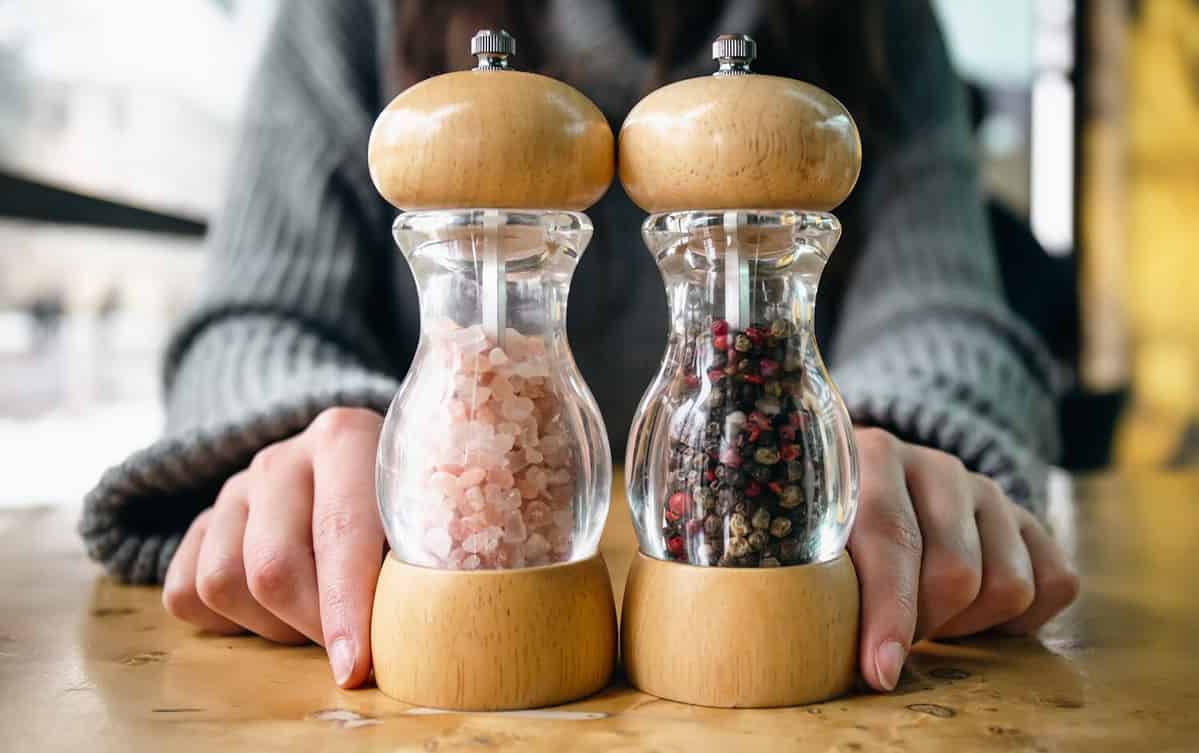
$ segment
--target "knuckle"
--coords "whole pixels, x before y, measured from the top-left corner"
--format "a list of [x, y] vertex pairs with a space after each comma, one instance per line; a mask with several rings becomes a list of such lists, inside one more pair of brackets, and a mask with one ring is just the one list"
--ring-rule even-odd
[[997, 481], [989, 476], [981, 474], [973, 474], [979, 489], [979, 495], [981, 500], [993, 503], [1006, 501], [1006, 494], [1003, 489]]
[[1025, 578], [1014, 575], [994, 578], [983, 587], [984, 597], [993, 610], [1001, 615], [999, 619], [1004, 620], [1016, 617], [1024, 613], [1033, 603], [1035, 596], [1035, 588], [1032, 582]]
[[215, 502], [214, 507], [218, 504], [228, 504], [239, 497], [244, 487], [247, 477], [247, 471], [241, 471], [229, 477], [222, 485]]
[[885, 430], [873, 427], [858, 429], [855, 433], [856, 443], [860, 452], [864, 455], [870, 457], [878, 457], [894, 451], [898, 441], [894, 436]]
[[196, 584], [196, 591], [201, 601], [210, 608], [219, 612], [228, 609], [235, 604], [243, 583], [243, 575], [239, 568], [223, 565], [216, 567], [208, 568], [197, 575]]
[[927, 589], [940, 601], [958, 610], [963, 609], [973, 603], [979, 594], [982, 581], [981, 569], [961, 556], [955, 556], [946, 559], [928, 573], [924, 578]]
[[360, 408], [333, 407], [323, 410], [311, 423], [307, 431], [320, 445], [328, 445], [336, 443], [346, 434], [363, 430], [367, 428], [376, 429], [378, 422], [378, 416], [372, 411]]
[[1077, 573], [1068, 568], [1063, 568], [1045, 577], [1042, 587], [1045, 597], [1053, 604], [1063, 607], [1073, 602], [1079, 595], [1081, 588], [1081, 580]]
[[269, 474], [272, 469], [277, 469], [285, 450], [281, 443], [276, 443], [265, 447], [260, 450], [254, 455], [249, 468], [252, 474], [257, 475], [262, 475]]
[[349, 535], [356, 526], [356, 517], [344, 504], [336, 503], [315, 515], [313, 528], [314, 542], [319, 542], [332, 546]]
[[171, 583], [164, 586], [162, 594], [162, 603], [165, 610], [172, 616], [180, 620], [189, 621], [195, 614], [200, 604], [200, 600], [192, 583], [176, 584]]
[[286, 599], [293, 594], [298, 566], [296, 555], [286, 552], [273, 551], [260, 554], [255, 557], [252, 564], [247, 563], [247, 585], [252, 596], [261, 603], [277, 603]]

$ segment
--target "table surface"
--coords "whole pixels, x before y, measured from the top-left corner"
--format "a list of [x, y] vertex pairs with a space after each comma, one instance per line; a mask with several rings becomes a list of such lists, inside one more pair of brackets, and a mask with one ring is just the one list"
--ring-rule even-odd
[[[550, 710], [493, 714], [448, 713], [410, 707], [371, 689], [343, 691], [334, 686], [321, 649], [280, 647], [251, 636], [230, 638], [199, 634], [164, 614], [157, 589], [124, 587], [101, 575], [80, 550], [70, 508], [0, 512], [0, 749], [7, 751], [351, 750], [356, 751], [627, 751], [1058, 751], [1199, 750], [1199, 602], [1194, 591], [1193, 561], [1199, 554], [1199, 474], [1075, 479], [1071, 498], [1056, 506], [1055, 524], [1085, 577], [1081, 600], [1042, 631], [1039, 640], [989, 637], [917, 647], [896, 693], [882, 695], [864, 691], [814, 706], [769, 710], [721, 710], [671, 703], [632, 690], [621, 679], [593, 698]], [[635, 545], [622, 497], [616, 495], [602, 547], [614, 577], [618, 600]]]

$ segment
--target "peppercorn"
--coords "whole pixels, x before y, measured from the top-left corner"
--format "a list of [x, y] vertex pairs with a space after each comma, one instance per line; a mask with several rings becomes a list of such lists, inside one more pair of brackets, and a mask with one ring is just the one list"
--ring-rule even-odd
[[751, 531], [750, 523], [742, 513], [734, 513], [729, 520], [729, 530], [732, 535], [737, 536], [745, 536]]
[[667, 549], [670, 554], [676, 558], [683, 556], [685, 549], [685, 544], [681, 536], [675, 535], [669, 538], [667, 542]]
[[776, 517], [770, 522], [769, 527], [771, 535], [777, 538], [784, 538], [790, 533], [793, 527], [793, 523], [788, 517]]
[[721, 517], [713, 514], [706, 517], [703, 522], [704, 532], [707, 537], [714, 538], [720, 534], [723, 526]]
[[779, 502], [780, 507], [787, 509], [793, 509], [799, 506], [803, 502], [801, 491], [798, 485], [786, 485], [783, 489]]
[[734, 340], [734, 347], [738, 352], [743, 353], [749, 352], [753, 348], [753, 343], [749, 337], [744, 334], [738, 334]]
[[798, 535], [782, 540], [780, 547], [780, 559], [784, 562], [790, 564], [796, 562], [801, 558], [802, 548], [802, 543]]
[[803, 465], [798, 461], [793, 460], [787, 462], [785, 470], [786, 476], [786, 480], [792, 482], [800, 480], [803, 476]]
[[762, 531], [755, 531], [749, 535], [748, 540], [751, 550], [759, 553], [764, 547], [768, 541], [766, 533]]
[[715, 336], [726, 335], [730, 329], [727, 321], [722, 319], [714, 319], [711, 326], [711, 333]]
[[754, 460], [763, 465], [773, 465], [779, 461], [779, 452], [774, 447], [758, 447], [754, 453]]
[[751, 522], [753, 528], [764, 530], [771, 526], [771, 516], [769, 511], [764, 507], [757, 510], [753, 515]]
[[750, 552], [750, 544], [747, 538], [743, 536], [734, 536], [729, 539], [726, 548], [726, 555], [735, 558], [739, 558], [744, 556]]
[[780, 566], [779, 560], [773, 556], [763, 555], [759, 562], [759, 567], [776, 567]]
[[770, 334], [777, 338], [782, 338], [787, 336], [790, 331], [790, 325], [788, 321], [784, 319], [776, 319], [771, 322], [769, 330]]

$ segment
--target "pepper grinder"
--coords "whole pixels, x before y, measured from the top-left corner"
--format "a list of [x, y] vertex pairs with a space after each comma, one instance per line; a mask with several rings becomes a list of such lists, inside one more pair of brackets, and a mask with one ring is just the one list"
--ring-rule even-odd
[[375, 679], [383, 693], [417, 705], [463, 710], [496, 710], [554, 705], [588, 695], [607, 685], [616, 655], [615, 607], [607, 567], [597, 551], [610, 497], [611, 451], [598, 407], [574, 363], [565, 332], [566, 305], [571, 276], [593, 230], [583, 211], [601, 197], [614, 177], [613, 134], [597, 107], [578, 91], [555, 79], [511, 69], [516, 42], [504, 31], [482, 30], [470, 42], [478, 67], [433, 77], [404, 90], [381, 112], [369, 139], [369, 164], [373, 181], [384, 198], [404, 211], [392, 230], [418, 285], [422, 334], [410, 369], [386, 415], [378, 449], [376, 491], [390, 549], [378, 581], [371, 626]]
[[687, 703], [723, 707], [789, 706], [822, 700], [847, 692], [856, 677], [860, 599], [856, 573], [845, 548], [857, 505], [858, 475], [850, 418], [818, 352], [812, 323], [818, 279], [841, 233], [837, 219], [827, 212], [845, 200], [858, 178], [861, 156], [860, 136], [848, 111], [829, 93], [797, 80], [751, 73], [756, 43], [745, 35], [721, 35], [713, 45], [716, 75], [676, 82], [651, 93], [631, 111], [620, 132], [619, 172], [629, 197], [649, 214], [642, 235], [664, 277], [670, 312], [670, 331], [662, 368], [643, 396], [632, 426], [626, 461], [628, 497], [640, 546], [627, 579], [622, 618], [622, 659], [631, 683], [647, 693]]

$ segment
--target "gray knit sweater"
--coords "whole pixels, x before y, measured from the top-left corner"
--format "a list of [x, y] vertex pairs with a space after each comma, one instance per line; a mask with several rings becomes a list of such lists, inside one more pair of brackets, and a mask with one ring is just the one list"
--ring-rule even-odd
[[[389, 0], [289, 3], [282, 11], [254, 83], [227, 198], [209, 233], [210, 259], [201, 304], [177, 329], [164, 365], [167, 423], [163, 437], [106, 473], [86, 499], [80, 529], [90, 555], [123, 579], [141, 584], [160, 581], [189, 522], [215, 499], [221, 485], [261, 448], [301, 431], [323, 408], [361, 405], [384, 412], [406, 369], [420, 329], [413, 281], [388, 236], [394, 212], [375, 194], [366, 167], [366, 143], [373, 118], [392, 94], [385, 77], [394, 21]], [[970, 468], [994, 476], [1016, 500], [1036, 508], [1043, 491], [1045, 464], [1057, 450], [1048, 358], [1040, 343], [1005, 307], [982, 205], [962, 97], [925, 1], [895, 0], [893, 11], [907, 13], [887, 43], [892, 81], [909, 107], [907, 128], [885, 153], [871, 154], [858, 191], [859, 247], [839, 250], [857, 259], [844, 286], [822, 294], [817, 317], [832, 372], [856, 421], [888, 428], [903, 438], [956, 453]], [[576, 274], [569, 307], [569, 334], [578, 364], [598, 399], [618, 458], [640, 393], [653, 376], [665, 344], [667, 313], [660, 278], [638, 235], [643, 215], [616, 186], [589, 213], [597, 229]], [[591, 0], [553, 0], [546, 21], [563, 60], [591, 62], [569, 80], [602, 105], [616, 125], [641, 93], [650, 63], [629, 39], [608, 4]], [[752, 29], [762, 20], [755, 2], [742, 2], [718, 23], [721, 31]], [[671, 78], [700, 74], [709, 66], [701, 44]], [[622, 64], [605, 67], [593, 52], [601, 47]]]

